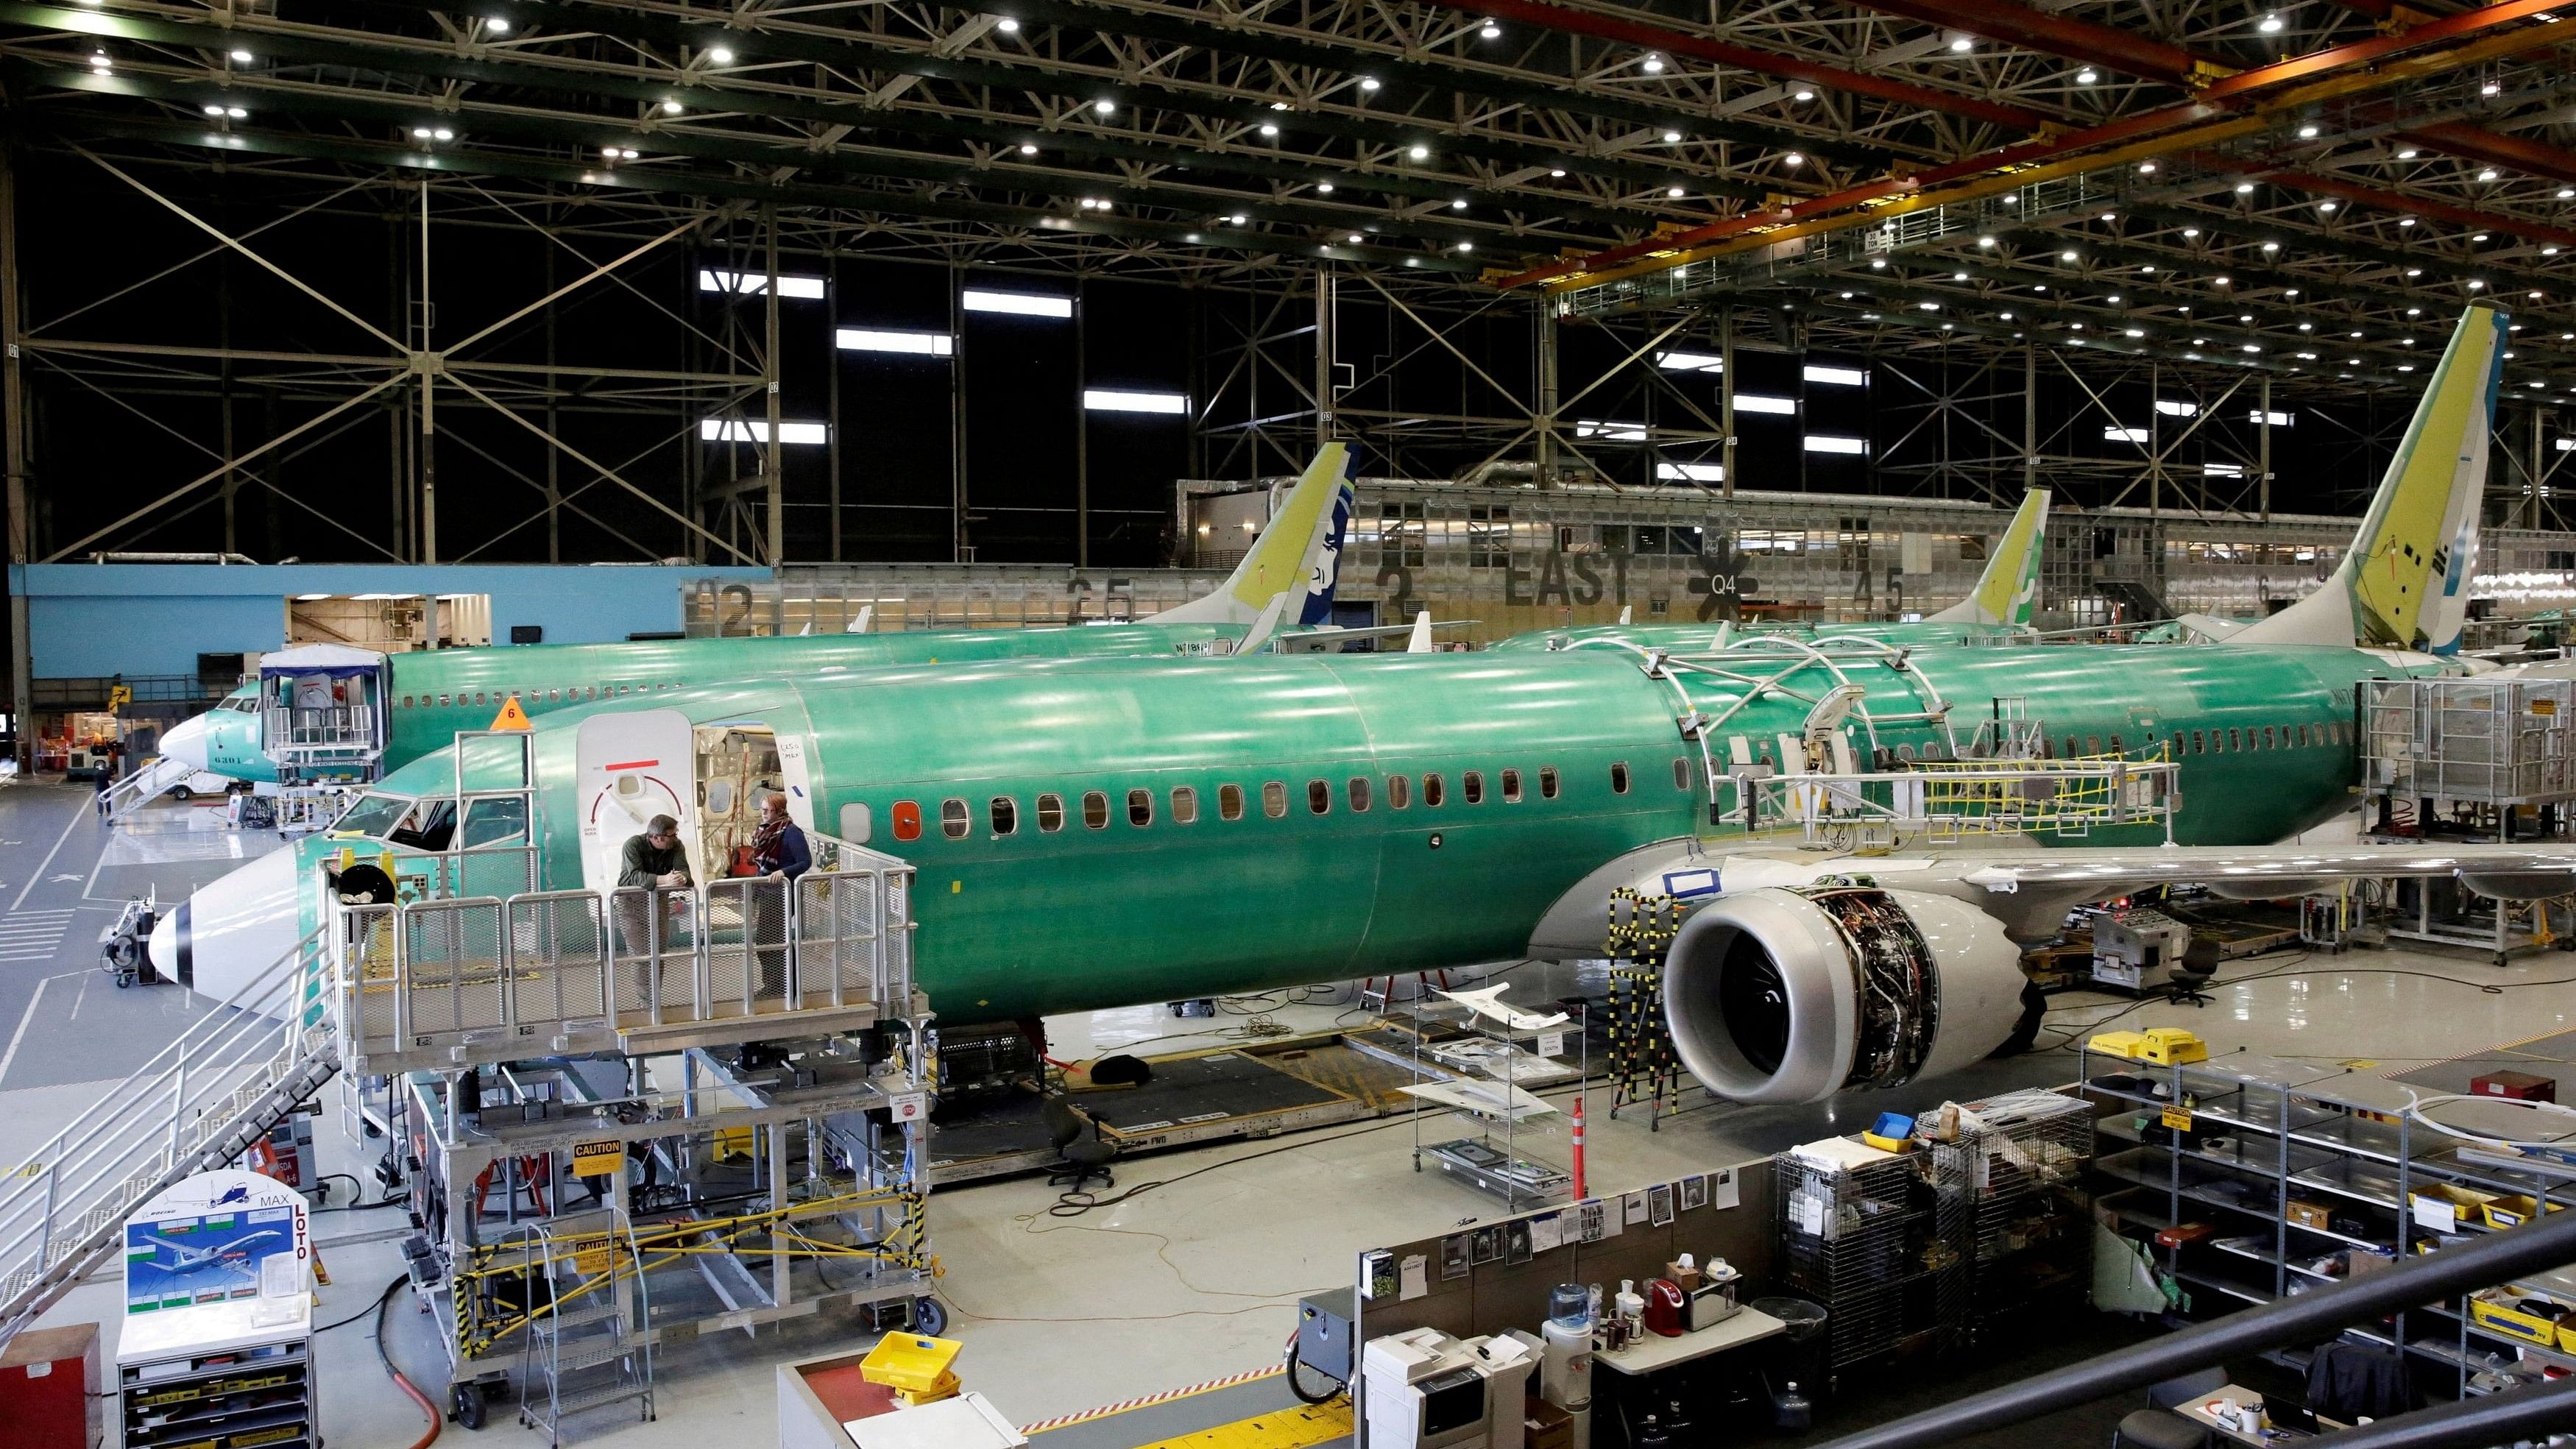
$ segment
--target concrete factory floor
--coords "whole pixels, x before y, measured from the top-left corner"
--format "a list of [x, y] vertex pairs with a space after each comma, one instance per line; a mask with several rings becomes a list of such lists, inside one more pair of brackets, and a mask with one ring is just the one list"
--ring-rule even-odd
[[[932, 1227], [964, 1380], [1023, 1424], [1276, 1364], [1298, 1295], [1350, 1284], [1357, 1252], [1496, 1214], [1494, 1201], [1412, 1165], [1413, 1123], [1401, 1117], [1260, 1142], [1239, 1142], [1120, 1163], [1116, 1187], [1133, 1198], [1071, 1219], [1049, 1216], [1058, 1192], [1029, 1177], [943, 1189], [932, 1197]], [[230, 836], [203, 810], [161, 805], [111, 832], [96, 821], [85, 790], [18, 784], [0, 792], [0, 1163], [15, 1164], [61, 1121], [163, 1045], [202, 1005], [169, 986], [116, 991], [97, 969], [96, 934], [125, 896], [157, 885], [165, 902], [272, 842]], [[2092, 1022], [2190, 1026], [2212, 1043], [2395, 1073], [2568, 1028], [2576, 1011], [2576, 958], [2543, 951], [2500, 968], [2465, 950], [2374, 950], [2333, 957], [2283, 953], [2231, 964], [2204, 1009], [2081, 994], [2057, 997], [2045, 1041], [2071, 1042]], [[1862, 1124], [1875, 1112], [2074, 1076], [2072, 1047], [2063, 1045], [1904, 1091], [1803, 1109], [1745, 1108], [1698, 1098], [1651, 1134], [1641, 1120], [1592, 1117], [1589, 1168], [1595, 1192], [1662, 1179]], [[757, 1445], [772, 1442], [775, 1362], [863, 1348], [868, 1340], [841, 1320], [807, 1320], [782, 1332], [709, 1338], [661, 1356], [659, 1422], [641, 1426], [617, 1408], [575, 1422], [577, 1436], [643, 1446]], [[317, 1323], [349, 1322], [322, 1335], [324, 1426], [332, 1449], [403, 1449], [426, 1426], [377, 1365], [368, 1310], [399, 1267], [400, 1212], [377, 1210], [319, 1215], [315, 1231], [334, 1284], [322, 1291]], [[1132, 1046], [1151, 1052], [1218, 1042], [1250, 1017], [1179, 1021], [1155, 1006], [1050, 1021], [1059, 1056]], [[430, 1321], [403, 1293], [389, 1312], [391, 1356], [435, 1396], [447, 1369]], [[1274, 996], [1265, 1014], [1299, 1032], [1348, 1021], [1353, 985]], [[103, 1279], [76, 1290], [45, 1322], [100, 1321], [114, 1355], [116, 1288]], [[362, 1174], [373, 1152], [340, 1139], [335, 1110], [317, 1120], [324, 1171]], [[1540, 1001], [1580, 984], [1566, 974], [1525, 966], [1514, 973], [1515, 998]], [[1537, 1132], [1532, 1155], [1563, 1161], [1562, 1122]], [[480, 1437], [523, 1438], [505, 1405]]]

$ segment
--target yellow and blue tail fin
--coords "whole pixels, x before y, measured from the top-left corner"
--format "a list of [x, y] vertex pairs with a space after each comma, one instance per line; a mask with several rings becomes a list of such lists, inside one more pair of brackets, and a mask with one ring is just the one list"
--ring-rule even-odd
[[2456, 648], [2488, 465], [2492, 420], [2508, 333], [2506, 314], [2489, 306], [2472, 306], [2466, 311], [2436, 369], [2349, 550], [2333, 574], [2315, 593], [2229, 637], [2228, 644], [2335, 644], [2404, 649]]
[[1279, 621], [1284, 625], [1306, 626], [1327, 622], [1337, 581], [1339, 557], [1353, 509], [1347, 443], [1325, 443], [1274, 513], [1224, 585], [1208, 595], [1154, 615], [1155, 622], [1252, 624], [1282, 592], [1290, 596]]

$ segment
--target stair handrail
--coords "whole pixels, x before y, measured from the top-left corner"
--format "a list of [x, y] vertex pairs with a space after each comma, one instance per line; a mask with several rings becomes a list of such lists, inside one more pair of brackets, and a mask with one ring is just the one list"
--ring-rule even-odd
[[[76, 1116], [11, 1172], [11, 1185], [0, 1193], [0, 1265], [15, 1265], [31, 1237], [49, 1238], [51, 1225], [67, 1211], [85, 1215], [97, 1209], [89, 1194], [122, 1165], [133, 1170], [175, 1161], [191, 1108], [202, 1119], [210, 1106], [244, 1107], [302, 1056], [317, 1028], [299, 1022], [294, 1003], [306, 958], [322, 937], [318, 927]], [[168, 1134], [152, 1153], [138, 1152], [129, 1131], [146, 1112], [157, 1118], [166, 1110]], [[282, 1040], [271, 1050], [257, 1044], [280, 1024], [265, 1018], [283, 986], [288, 997]], [[188, 1095], [187, 1079], [192, 1072], [221, 1084], [218, 1092]], [[122, 1149], [122, 1155], [111, 1158], [65, 1190], [67, 1177]], [[41, 1216], [12, 1237], [9, 1232], [34, 1209]], [[89, 1144], [75, 1155], [66, 1145], [79, 1140]], [[236, 1076], [246, 1067], [253, 1070], [248, 1081]]]

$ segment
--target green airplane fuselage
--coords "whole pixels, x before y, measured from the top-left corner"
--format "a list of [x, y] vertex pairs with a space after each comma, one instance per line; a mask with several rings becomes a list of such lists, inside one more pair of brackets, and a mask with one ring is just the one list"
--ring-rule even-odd
[[[1634, 650], [1594, 647], [1554, 652], [1002, 663], [897, 667], [854, 678], [732, 683], [565, 709], [538, 729], [544, 888], [583, 886], [574, 747], [578, 717], [620, 709], [673, 708], [698, 724], [756, 722], [803, 741], [816, 825], [835, 833], [864, 805], [872, 844], [917, 866], [917, 981], [948, 1022], [1020, 1017], [1508, 958], [1523, 951], [1541, 914], [1587, 873], [1627, 850], [1697, 834], [1721, 852], [1740, 827], [1711, 821], [1698, 748], [1680, 738], [1677, 682], [1648, 676]], [[2173, 836], [2186, 844], [2265, 844], [2321, 822], [2347, 806], [2357, 682], [2440, 670], [2437, 660], [2343, 648], [2143, 648], [1918, 650], [1907, 669], [1851, 668], [1876, 716], [1916, 712], [1936, 692], [1967, 736], [2006, 699], [2045, 725], [2053, 753], [2180, 751], [2182, 790]], [[1721, 761], [1739, 734], [1755, 754], [1775, 757], [1824, 691], [1811, 675], [1741, 704], [1708, 733]], [[435, 796], [453, 788], [453, 750], [432, 753], [373, 787], [381, 794]], [[1920, 756], [1950, 743], [1933, 724], [1908, 723], [1855, 734], [1855, 743]], [[1742, 690], [1705, 678], [1687, 683], [1690, 706], [1716, 718]], [[2059, 843], [2140, 845], [2162, 839], [2130, 829]], [[356, 842], [326, 837], [299, 845], [304, 880], [319, 855]], [[924, 822], [917, 839], [894, 828], [905, 804]], [[1008, 799], [1012, 830], [997, 835], [995, 799]], [[301, 890], [307, 929], [320, 906], [310, 885]]]
[[[458, 732], [488, 729], [507, 698], [515, 694], [531, 717], [588, 704], [617, 700], [633, 707], [645, 699], [711, 681], [803, 680], [892, 665], [956, 663], [1025, 658], [1074, 658], [1204, 654], [1245, 636], [1240, 625], [1137, 623], [1133, 624], [744, 638], [712, 638], [416, 651], [389, 655], [391, 704], [384, 769], [392, 770], [450, 744]], [[264, 750], [259, 714], [225, 706], [205, 716], [207, 769], [237, 780], [274, 783], [279, 772]], [[257, 686], [248, 684], [226, 699], [256, 704]]]

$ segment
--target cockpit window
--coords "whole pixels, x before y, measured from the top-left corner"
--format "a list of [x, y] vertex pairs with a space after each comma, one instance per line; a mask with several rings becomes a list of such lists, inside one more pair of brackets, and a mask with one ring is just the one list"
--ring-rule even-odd
[[505, 843], [523, 837], [526, 829], [526, 801], [518, 798], [492, 798], [475, 802], [468, 813], [462, 845], [468, 849]]
[[259, 713], [259, 701], [255, 695], [237, 695], [227, 697], [222, 703], [220, 707], [234, 712]]
[[386, 838], [389, 843], [428, 852], [448, 850], [454, 833], [456, 806], [452, 799], [430, 799], [418, 802], [414, 810]]
[[336, 833], [352, 833], [381, 838], [398, 823], [414, 802], [404, 797], [369, 793], [359, 797], [330, 828]]

